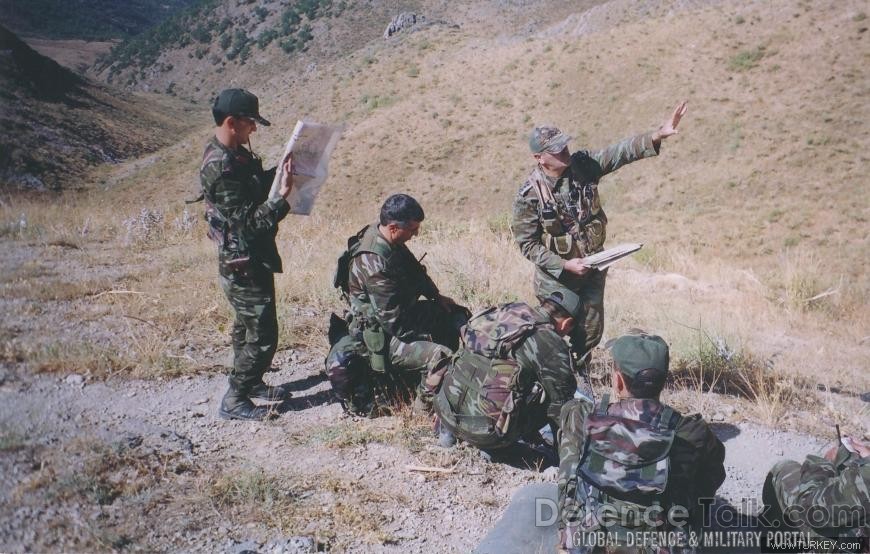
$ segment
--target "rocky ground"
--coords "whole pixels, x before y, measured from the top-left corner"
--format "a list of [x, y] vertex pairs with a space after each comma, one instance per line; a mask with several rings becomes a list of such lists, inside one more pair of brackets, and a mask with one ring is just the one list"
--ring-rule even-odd
[[[238, 552], [249, 550], [264, 552], [351, 551], [470, 552], [498, 520], [516, 489], [530, 482], [555, 482], [555, 468], [536, 456], [513, 459], [512, 464], [487, 462], [470, 448], [438, 449], [426, 420], [412, 418], [404, 408], [396, 415], [370, 420], [350, 420], [331, 398], [318, 361], [295, 351], [278, 357], [283, 369], [268, 380], [293, 383], [294, 397], [277, 408], [281, 415], [271, 423], [227, 422], [216, 417], [217, 404], [226, 384], [223, 376], [216, 374], [150, 381], [115, 379], [94, 382], [78, 374], [30, 375], [11, 368], [2, 373], [0, 392], [0, 551], [100, 550]], [[824, 446], [818, 439], [738, 421], [714, 425], [726, 445], [728, 478], [720, 493], [724, 500], [747, 512], [755, 512], [765, 472], [782, 457], [799, 458]], [[413, 465], [443, 468], [445, 472], [421, 472], [408, 469]]]

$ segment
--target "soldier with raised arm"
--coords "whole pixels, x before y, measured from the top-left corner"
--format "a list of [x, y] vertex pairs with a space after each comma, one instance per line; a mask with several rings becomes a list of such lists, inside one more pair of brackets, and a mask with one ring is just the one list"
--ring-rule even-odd
[[570, 137], [554, 126], [535, 127], [528, 143], [537, 165], [519, 190], [514, 203], [511, 227], [515, 240], [524, 256], [536, 266], [534, 286], [536, 296], [545, 297], [558, 290], [567, 289], [580, 296], [585, 311], [571, 337], [572, 349], [577, 356], [583, 356], [599, 343], [603, 330], [603, 303], [606, 272], [593, 269], [584, 264], [585, 257], [603, 250], [606, 234], [607, 218], [601, 206], [598, 187], [601, 178], [627, 164], [641, 159], [658, 155], [661, 141], [677, 133], [677, 126], [686, 111], [686, 103], [682, 102], [656, 131], [631, 137], [600, 150], [581, 150], [571, 153], [568, 147]]

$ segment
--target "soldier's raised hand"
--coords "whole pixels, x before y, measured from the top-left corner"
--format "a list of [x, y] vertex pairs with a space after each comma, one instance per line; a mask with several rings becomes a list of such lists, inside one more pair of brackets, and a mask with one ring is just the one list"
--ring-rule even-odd
[[292, 159], [292, 152], [287, 155], [282, 164], [281, 180], [279, 194], [286, 199], [288, 197], [293, 186], [293, 175], [295, 170]]
[[677, 127], [681, 119], [685, 114], [687, 110], [687, 101], [683, 101], [677, 105], [670, 117], [664, 121], [659, 129], [653, 133], [652, 137], [653, 141], [657, 143], [661, 141], [661, 140], [678, 133]]

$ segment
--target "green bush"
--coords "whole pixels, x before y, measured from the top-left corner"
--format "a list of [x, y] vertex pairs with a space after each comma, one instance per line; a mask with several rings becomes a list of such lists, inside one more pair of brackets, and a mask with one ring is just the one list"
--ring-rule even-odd
[[739, 71], [749, 70], [757, 66], [759, 61], [765, 56], [765, 50], [763, 46], [761, 46], [754, 49], [740, 52], [731, 58], [729, 65], [732, 70]]

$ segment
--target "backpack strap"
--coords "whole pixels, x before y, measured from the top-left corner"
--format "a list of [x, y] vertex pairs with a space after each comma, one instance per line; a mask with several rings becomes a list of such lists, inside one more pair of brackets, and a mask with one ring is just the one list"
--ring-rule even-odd
[[[669, 406], [666, 405], [660, 413], [658, 423], [658, 428], [664, 430], [670, 429], [672, 427], [670, 423], [675, 413], [673, 409]], [[679, 422], [679, 419], [676, 421]]]
[[595, 415], [603, 416], [607, 414], [607, 410], [609, 406], [610, 402], [610, 392], [603, 394], [601, 401], [598, 406], [595, 412]]
[[645, 480], [650, 480], [654, 478], [656, 474], [658, 468], [656, 463], [650, 463], [641, 467], [641, 478]]

